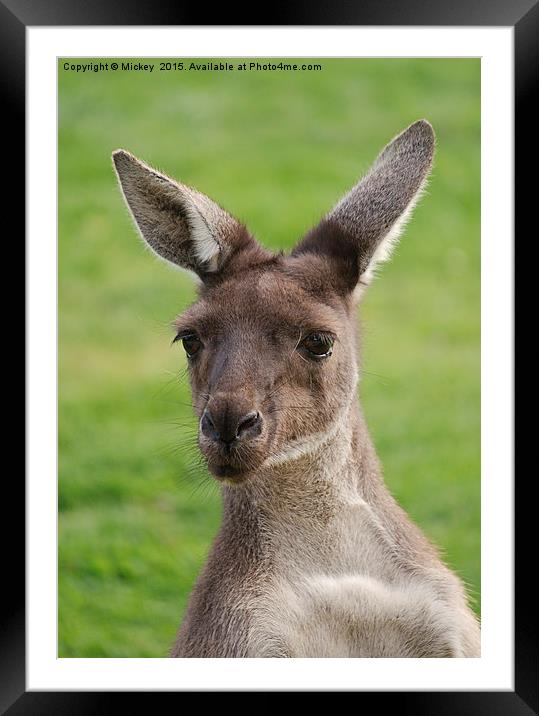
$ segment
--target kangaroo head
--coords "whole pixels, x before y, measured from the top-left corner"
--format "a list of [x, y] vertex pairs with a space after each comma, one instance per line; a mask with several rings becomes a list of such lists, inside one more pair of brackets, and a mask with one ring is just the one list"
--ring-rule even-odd
[[242, 224], [206, 196], [154, 170], [121, 149], [112, 155], [124, 197], [144, 241], [163, 259], [196, 273], [200, 280], [199, 300], [175, 321], [176, 338], [186, 350], [194, 404], [199, 420], [199, 445], [214, 476], [238, 483], [252, 477], [261, 466], [284, 462], [311, 449], [339, 427], [354, 397], [357, 374], [355, 307], [377, 264], [387, 258], [422, 189], [431, 167], [434, 150], [434, 133], [428, 121], [417, 121], [388, 144], [369, 171], [299, 243], [290, 255], [273, 254], [261, 247]]

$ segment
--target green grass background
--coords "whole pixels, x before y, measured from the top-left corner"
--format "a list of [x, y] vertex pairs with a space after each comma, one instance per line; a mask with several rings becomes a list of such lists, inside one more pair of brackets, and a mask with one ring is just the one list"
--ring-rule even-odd
[[267, 247], [288, 249], [355, 182], [387, 141], [414, 120], [425, 116], [434, 124], [439, 144], [431, 183], [394, 256], [367, 295], [360, 311], [363, 328], [363, 376], [359, 392], [390, 489], [469, 585], [479, 612], [480, 566], [480, 61], [475, 59], [322, 60], [321, 72], [95, 73], [76, 74], [59, 69], [59, 657], [161, 657], [167, 654], [195, 579], [220, 520], [219, 490], [198, 463], [183, 353], [171, 343], [170, 320], [196, 297], [191, 277], [153, 259], [136, 236], [115, 183], [110, 158], [112, 149], [123, 147], [174, 176], [201, 189], [244, 221]]

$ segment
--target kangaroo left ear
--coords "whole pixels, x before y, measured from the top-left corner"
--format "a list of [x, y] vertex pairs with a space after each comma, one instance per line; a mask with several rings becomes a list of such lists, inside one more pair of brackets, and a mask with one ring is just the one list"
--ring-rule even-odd
[[370, 284], [377, 264], [387, 259], [414, 207], [421, 194], [432, 166], [435, 144], [435, 136], [431, 125], [425, 119], [414, 123], [391, 141], [380, 154], [367, 174], [344, 197], [324, 219], [300, 243], [293, 252], [295, 256], [313, 252], [340, 264], [336, 267], [346, 285], [345, 291], [353, 291], [358, 283], [362, 286]]
[[113, 161], [124, 197], [141, 235], [150, 248], [163, 259], [197, 273], [203, 280], [224, 271], [237, 253], [247, 250], [261, 251], [259, 246], [241, 223], [208, 197], [192, 188], [176, 181], [148, 166], [126, 151], [118, 150], [113, 153]]

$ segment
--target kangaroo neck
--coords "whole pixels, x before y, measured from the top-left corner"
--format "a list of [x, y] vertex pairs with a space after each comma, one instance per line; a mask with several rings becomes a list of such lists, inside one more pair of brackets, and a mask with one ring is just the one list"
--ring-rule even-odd
[[244, 485], [223, 487], [223, 520], [219, 539], [220, 555], [229, 559], [231, 554], [241, 555], [256, 572], [265, 563], [270, 571], [300, 575], [306, 571], [322, 571], [329, 574], [360, 573], [392, 578], [398, 572], [407, 572], [410, 565], [439, 565], [435, 551], [423, 535], [396, 503], [383, 482], [379, 463], [358, 405], [354, 402], [346, 413], [338, 430], [328, 431], [327, 441], [316, 440], [314, 449], [288, 461], [268, 466], [258, 472]]

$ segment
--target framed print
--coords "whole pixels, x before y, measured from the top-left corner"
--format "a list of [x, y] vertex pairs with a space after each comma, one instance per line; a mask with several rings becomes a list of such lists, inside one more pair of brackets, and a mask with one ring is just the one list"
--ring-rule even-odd
[[[235, 24], [203, 26], [162, 2], [131, 8], [52, 4], [40, 9], [12, 0], [0, 4], [7, 149], [19, 150], [12, 170], [26, 182], [27, 387], [27, 484], [8, 483], [9, 505], [24, 507], [26, 531], [9, 529], [13, 558], [2, 648], [2, 709], [11, 714], [105, 709], [130, 692], [143, 699], [174, 691], [355, 691], [410, 713], [532, 713], [539, 709], [534, 671], [537, 643], [528, 564], [532, 521], [524, 517], [527, 485], [516, 484], [513, 451], [513, 220], [531, 205], [524, 180], [513, 200], [514, 172], [531, 161], [524, 134], [536, 117], [537, 7], [532, 2], [479, 9], [475, 4], [408, 6], [404, 15], [369, 3], [356, 11], [315, 6], [309, 19], [289, 8], [270, 26]], [[341, 318], [359, 296], [362, 304], [360, 405], [336, 420], [342, 405], [357, 404], [356, 318]], [[351, 445], [361, 457], [357, 474], [372, 487], [332, 489], [328, 475], [356, 475]], [[429, 577], [403, 591], [386, 562], [395, 558], [408, 575]], [[391, 260], [367, 290], [407, 219], [411, 221]], [[345, 514], [351, 509], [374, 515], [348, 529]], [[293, 476], [281, 467], [291, 459], [308, 460]], [[294, 483], [289, 492], [274, 492], [275, 475]], [[299, 583], [309, 598], [307, 610], [290, 586]], [[282, 578], [305, 559], [299, 582]], [[360, 582], [363, 613], [351, 623]], [[247, 605], [255, 593], [263, 628]], [[152, 253], [187, 271], [168, 270]], [[384, 481], [362, 414], [384, 468]], [[285, 327], [299, 328], [297, 341]]]

